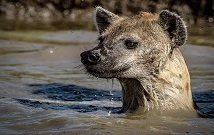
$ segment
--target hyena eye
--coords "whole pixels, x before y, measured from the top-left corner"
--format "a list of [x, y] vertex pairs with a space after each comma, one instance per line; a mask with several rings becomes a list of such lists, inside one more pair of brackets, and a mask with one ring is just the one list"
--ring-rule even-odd
[[127, 48], [128, 49], [134, 49], [138, 46], [138, 42], [130, 40], [125, 40], [125, 45]]

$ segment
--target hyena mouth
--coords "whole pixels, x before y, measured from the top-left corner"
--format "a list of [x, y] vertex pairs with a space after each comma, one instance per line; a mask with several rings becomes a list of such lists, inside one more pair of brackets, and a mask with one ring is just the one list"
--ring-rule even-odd
[[87, 71], [88, 73], [96, 77], [103, 78], [116, 78], [120, 76], [131, 67], [125, 67], [123, 68], [111, 70], [101, 70], [88, 68]]

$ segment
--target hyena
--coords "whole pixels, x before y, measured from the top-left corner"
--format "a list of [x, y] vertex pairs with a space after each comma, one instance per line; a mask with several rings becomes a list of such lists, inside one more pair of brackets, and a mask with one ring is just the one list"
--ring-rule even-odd
[[162, 110], [175, 110], [179, 109], [188, 110], [194, 110], [194, 108], [190, 84], [190, 76], [184, 59], [179, 49], [180, 46], [184, 45], [187, 38], [187, 31], [185, 23], [180, 16], [167, 10], [163, 10], [158, 14], [154, 14], [146, 12], [142, 12], [136, 16], [128, 17], [122, 17], [114, 14], [107, 10], [97, 6], [95, 14], [95, 22], [99, 33], [98, 44], [95, 48], [81, 53], [81, 61], [84, 65], [88, 73], [96, 77], [110, 79], [117, 78], [122, 87], [122, 101], [123, 103], [121, 112], [134, 112], [138, 110], [145, 112], [155, 109]]

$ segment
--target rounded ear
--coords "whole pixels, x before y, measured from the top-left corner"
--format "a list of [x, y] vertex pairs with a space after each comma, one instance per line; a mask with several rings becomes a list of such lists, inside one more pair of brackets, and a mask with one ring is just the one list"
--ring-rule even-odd
[[187, 31], [186, 26], [182, 18], [176, 14], [171, 12], [167, 10], [163, 10], [159, 15], [158, 22], [164, 30], [168, 32], [170, 37], [170, 38], [174, 44], [174, 47], [178, 47], [184, 44], [185, 44], [185, 43], [187, 39]]
[[120, 16], [118, 16], [116, 15], [107, 10], [102, 8], [103, 7], [96, 7], [95, 16], [95, 23], [100, 34], [104, 32], [107, 27], [116, 19]]

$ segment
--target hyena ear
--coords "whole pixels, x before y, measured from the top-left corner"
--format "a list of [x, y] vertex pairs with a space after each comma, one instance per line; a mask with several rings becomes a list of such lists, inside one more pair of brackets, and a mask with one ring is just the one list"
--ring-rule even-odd
[[116, 15], [107, 10], [102, 8], [103, 7], [96, 7], [95, 18], [95, 23], [100, 34], [105, 31], [105, 30], [113, 21], [119, 17], [119, 16]]
[[181, 17], [176, 14], [171, 12], [167, 10], [163, 10], [159, 15], [158, 23], [160, 24], [163, 29], [169, 33], [170, 38], [174, 44], [173, 48], [174, 47], [178, 47], [184, 44], [185, 44], [185, 43], [187, 39], [187, 31], [186, 26], [184, 22]]

